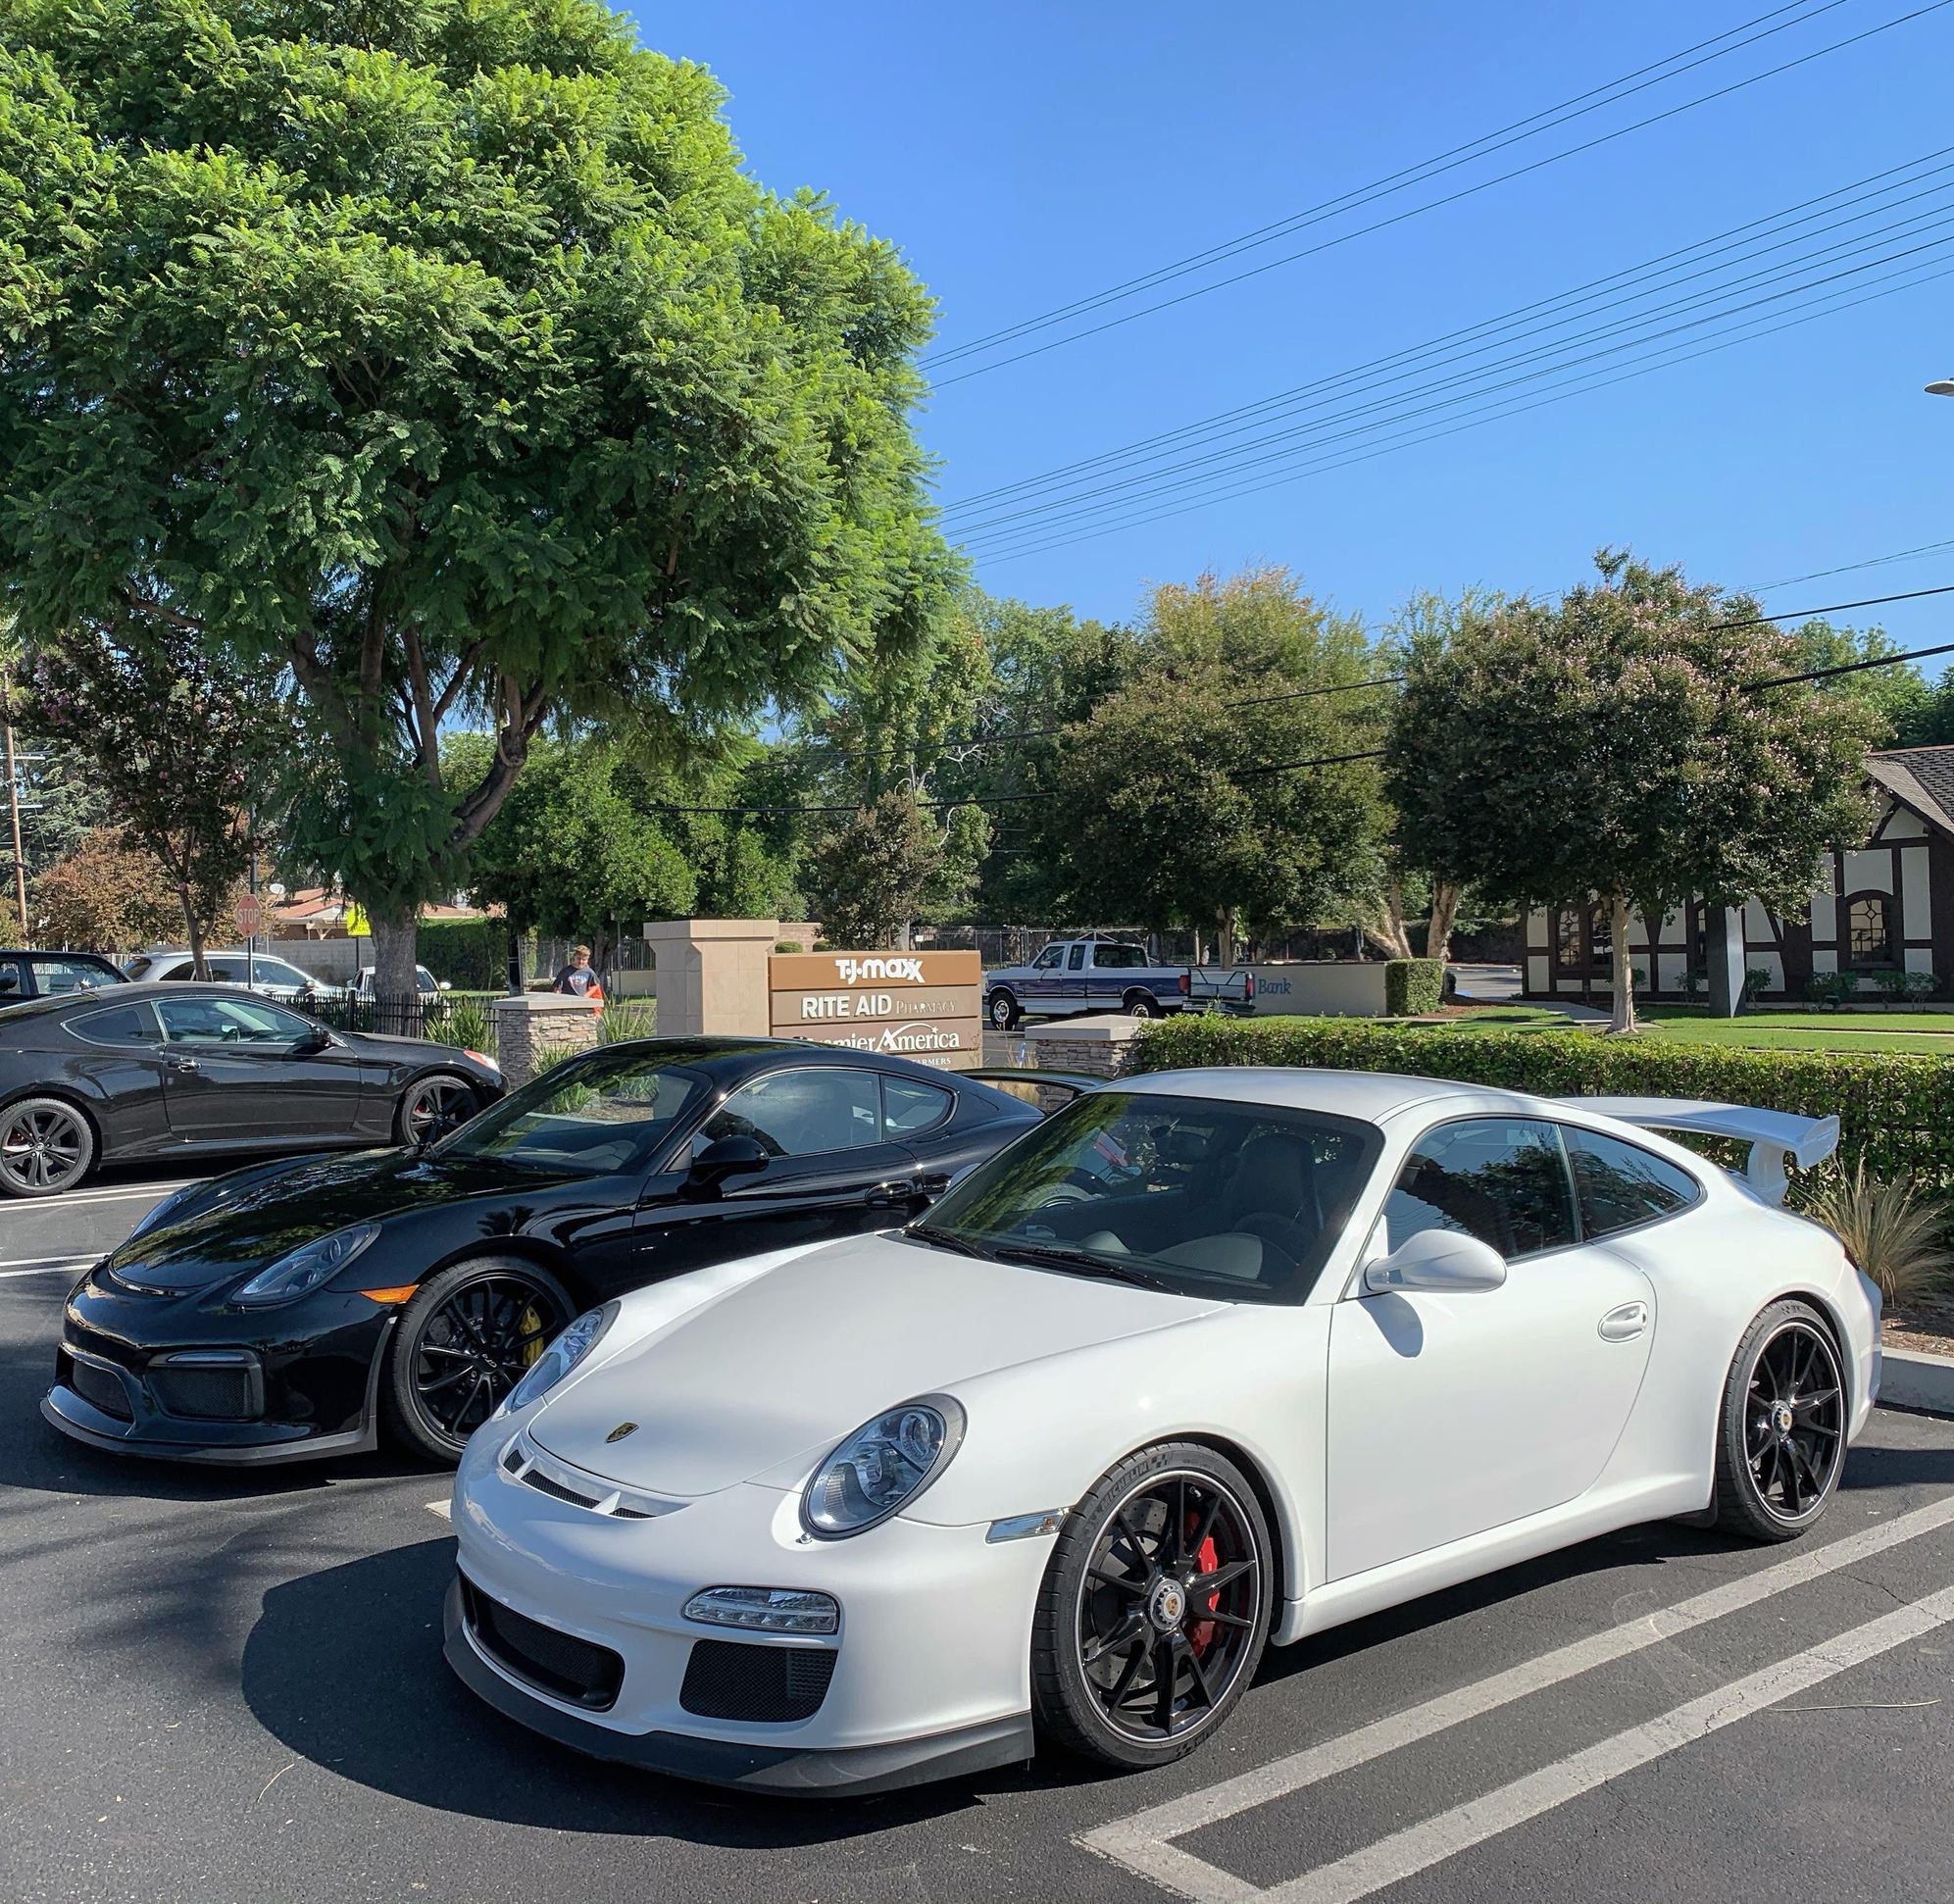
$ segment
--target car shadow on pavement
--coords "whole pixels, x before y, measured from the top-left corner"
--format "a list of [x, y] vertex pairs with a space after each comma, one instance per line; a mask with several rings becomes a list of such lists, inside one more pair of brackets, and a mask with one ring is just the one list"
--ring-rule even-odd
[[718, 1789], [595, 1760], [539, 1736], [485, 1706], [456, 1679], [442, 1656], [442, 1605], [454, 1569], [453, 1541], [437, 1537], [326, 1569], [269, 1589], [242, 1655], [242, 1690], [255, 1717], [290, 1750], [339, 1776], [416, 1804], [505, 1823], [561, 1830], [644, 1835], [749, 1848], [792, 1847], [872, 1833], [970, 1807], [981, 1793], [1047, 1787], [1104, 1775], [1060, 1764], [940, 1783], [878, 1797], [798, 1800]]

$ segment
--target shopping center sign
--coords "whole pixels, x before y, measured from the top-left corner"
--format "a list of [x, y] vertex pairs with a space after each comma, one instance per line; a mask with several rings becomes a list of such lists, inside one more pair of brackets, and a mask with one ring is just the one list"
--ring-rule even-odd
[[846, 951], [804, 954], [776, 954], [769, 959], [770, 1023], [774, 1034], [904, 1056], [941, 1069], [973, 1069], [981, 1062], [981, 963], [977, 951], [902, 953]]

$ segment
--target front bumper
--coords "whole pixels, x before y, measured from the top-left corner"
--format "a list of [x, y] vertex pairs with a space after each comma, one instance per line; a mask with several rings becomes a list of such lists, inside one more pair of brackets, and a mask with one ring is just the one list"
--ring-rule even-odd
[[73, 1290], [66, 1305], [53, 1383], [41, 1401], [43, 1419], [73, 1438], [105, 1451], [185, 1461], [257, 1465], [367, 1451], [376, 1447], [376, 1385], [395, 1316], [358, 1297], [327, 1292], [283, 1310], [246, 1313], [208, 1304], [197, 1296], [160, 1297], [125, 1293], [104, 1278], [99, 1263]]
[[[498, 1710], [547, 1736], [593, 1755], [695, 1779], [782, 1793], [872, 1792], [1026, 1761], [1032, 1756], [1028, 1661], [1033, 1605], [1052, 1545], [1048, 1537], [987, 1543], [986, 1525], [949, 1528], [894, 1519], [851, 1541], [812, 1541], [800, 1531], [797, 1495], [749, 1481], [634, 1519], [559, 1497], [499, 1466], [517, 1424], [503, 1421], [477, 1432], [465, 1454], [453, 1497], [461, 1578], [448, 1597], [445, 1654], [460, 1679]], [[697, 1693], [695, 1650], [704, 1644], [772, 1667], [787, 1649], [826, 1654], [813, 1710], [787, 1721], [723, 1716]], [[719, 1583], [779, 1585], [829, 1593], [840, 1606], [839, 1631], [830, 1637], [777, 1636], [687, 1622], [680, 1611], [694, 1592]], [[606, 1659], [615, 1670], [600, 1697], [580, 1697], [546, 1674], [526, 1674], [499, 1634], [478, 1632], [470, 1613], [485, 1603], [549, 1640]], [[603, 1497], [607, 1486], [591, 1476], [588, 1493]]]

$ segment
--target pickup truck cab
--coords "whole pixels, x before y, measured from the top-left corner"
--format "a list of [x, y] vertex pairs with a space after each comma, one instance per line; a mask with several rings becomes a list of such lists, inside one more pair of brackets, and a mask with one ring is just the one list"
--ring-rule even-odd
[[1008, 1031], [1026, 1016], [1054, 1017], [1108, 1010], [1145, 1019], [1211, 1005], [1242, 1011], [1253, 1002], [1253, 975], [1245, 970], [1162, 965], [1151, 962], [1142, 946], [1116, 940], [1089, 937], [1049, 942], [1028, 965], [991, 970], [985, 976], [984, 1010], [992, 1027]]

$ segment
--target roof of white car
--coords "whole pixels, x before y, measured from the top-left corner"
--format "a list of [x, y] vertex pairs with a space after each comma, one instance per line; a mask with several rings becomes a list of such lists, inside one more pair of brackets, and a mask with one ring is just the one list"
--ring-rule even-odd
[[1119, 1080], [1117, 1088], [1155, 1093], [1206, 1097], [1293, 1109], [1316, 1110], [1375, 1123], [1412, 1106], [1451, 1096], [1504, 1102], [1518, 1109], [1537, 1110], [1540, 1101], [1521, 1094], [1459, 1081], [1401, 1075], [1321, 1069], [1262, 1067], [1222, 1067], [1143, 1075]]

